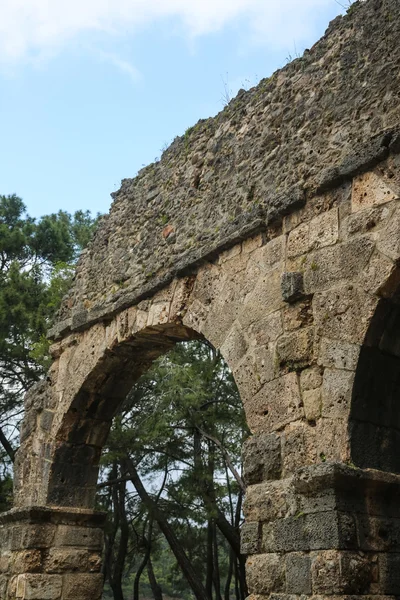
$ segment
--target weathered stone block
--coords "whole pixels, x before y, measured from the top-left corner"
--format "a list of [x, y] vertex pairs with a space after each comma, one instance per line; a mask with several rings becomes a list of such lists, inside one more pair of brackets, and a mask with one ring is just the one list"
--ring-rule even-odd
[[362, 344], [365, 337], [370, 319], [374, 313], [377, 305], [378, 299], [373, 297], [352, 285], [345, 285], [338, 288], [315, 294], [313, 300], [313, 304], [314, 320], [319, 332], [325, 337], [329, 339], [335, 339], [348, 342], [352, 344]]
[[309, 364], [312, 360], [313, 348], [313, 338], [314, 332], [312, 327], [307, 327], [288, 333], [283, 334], [277, 341], [276, 349], [278, 358], [281, 365], [287, 365], [291, 367], [301, 365]]
[[288, 304], [283, 311], [282, 317], [285, 331], [292, 331], [300, 328], [301, 327], [306, 327], [313, 324], [313, 320], [312, 307], [310, 298], [305, 298], [304, 300], [298, 301], [293, 304]]
[[238, 362], [246, 353], [248, 345], [246, 340], [240, 328], [234, 326], [231, 330], [221, 348], [221, 352], [224, 358], [229, 365], [231, 369], [234, 369]]
[[81, 571], [88, 571], [88, 550], [71, 549], [67, 550], [66, 549], [52, 548], [49, 553], [46, 563], [46, 572], [51, 573], [57, 573]]
[[271, 479], [279, 479], [281, 472], [281, 439], [279, 435], [273, 434], [256, 434], [248, 439], [244, 444], [242, 452], [243, 468], [243, 476], [247, 486]]
[[306, 294], [311, 294], [333, 286], [341, 281], [345, 281], [349, 282], [356, 279], [367, 264], [371, 256], [374, 249], [374, 241], [367, 237], [353, 239], [352, 241], [321, 249], [308, 254], [304, 267], [304, 287]]
[[286, 236], [282, 235], [269, 241], [263, 246], [254, 252], [250, 258], [250, 263], [253, 262], [259, 266], [261, 274], [265, 273], [279, 266], [283, 261], [285, 256]]
[[322, 400], [321, 399], [321, 389], [317, 388], [319, 389], [303, 390], [302, 394], [305, 416], [308, 422], [316, 421], [321, 415]]
[[283, 332], [281, 312], [278, 310], [273, 313], [257, 321], [250, 326], [249, 331], [249, 337], [256, 346], [268, 346], [271, 342], [275, 342]]
[[11, 529], [11, 549], [14, 550], [46, 548], [50, 548], [54, 540], [55, 530], [55, 526], [46, 524], [41, 525], [31, 524], [24, 524], [22, 525], [17, 525]]
[[365, 594], [369, 592], [371, 584], [374, 579], [375, 566], [370, 557], [357, 554], [353, 552], [343, 552], [327, 551], [319, 554], [312, 560], [312, 581], [314, 593], [337, 594]]
[[382, 233], [377, 241], [377, 249], [383, 254], [395, 261], [399, 259], [400, 255], [400, 237], [398, 233], [400, 229], [400, 210], [398, 207], [397, 209], [390, 219], [388, 225]]
[[311, 575], [311, 560], [309, 555], [300, 553], [291, 553], [286, 556], [286, 592], [293, 594], [312, 594]]
[[283, 473], [285, 477], [297, 470], [298, 468], [315, 463], [317, 461], [316, 446], [316, 430], [314, 426], [314, 421], [312, 424], [306, 423], [302, 420], [291, 423], [286, 427], [282, 439]]
[[356, 369], [361, 347], [357, 344], [352, 344], [345, 341], [333, 340], [323, 337], [320, 343], [320, 347], [318, 355], [318, 363], [325, 367], [339, 369], [352, 370]]
[[309, 228], [309, 242], [310, 248], [315, 249], [321, 248], [326, 246], [330, 246], [336, 243], [338, 239], [339, 230], [338, 209], [336, 208], [321, 214], [310, 221]]
[[241, 552], [243, 554], [250, 555], [258, 553], [259, 549], [260, 526], [258, 522], [252, 522], [246, 521], [243, 525], [240, 532]]
[[339, 549], [357, 549], [357, 533], [355, 519], [350, 515], [333, 511], [304, 515], [300, 513], [296, 516], [278, 520], [267, 526], [265, 536], [263, 531], [263, 549], [268, 552], [288, 552], [318, 550], [334, 548]]
[[302, 418], [304, 416], [304, 412], [298, 384], [298, 378], [296, 373], [290, 373], [265, 384], [261, 390], [254, 396], [248, 400], [246, 408], [249, 426], [256, 432], [273, 432], [284, 425]]
[[89, 600], [100, 600], [102, 594], [104, 577], [101, 573], [85, 574], [76, 574], [72, 574], [64, 575], [63, 582], [64, 582], [62, 600]]
[[314, 367], [307, 368], [301, 371], [300, 376], [300, 387], [302, 391], [307, 390], [311, 390], [319, 388], [322, 384], [322, 369], [317, 366], [312, 366]]
[[309, 235], [309, 225], [310, 224], [306, 223], [301, 224], [290, 232], [288, 237], [287, 252], [289, 258], [292, 258], [306, 254], [308, 251], [310, 246]]
[[34, 550], [26, 550], [18, 552], [14, 552], [12, 557], [11, 573], [21, 573], [40, 572], [43, 565], [42, 554], [41, 550], [36, 549]]
[[332, 418], [346, 419], [349, 414], [354, 378], [354, 372], [350, 371], [345, 371], [337, 369], [325, 369], [323, 378], [322, 391], [322, 413], [323, 417]]
[[36, 574], [23, 574], [18, 576], [17, 583], [17, 590], [16, 597], [25, 600], [58, 600], [61, 598], [62, 588], [62, 578], [58, 575]]
[[379, 572], [380, 592], [388, 594], [393, 594], [397, 597], [400, 593], [400, 554], [396, 553], [387, 553], [379, 555]]
[[250, 557], [247, 561], [246, 566], [247, 580], [250, 592], [266, 595], [275, 592], [284, 591], [285, 587], [285, 564], [283, 558], [276, 554], [264, 554]]
[[[245, 330], [250, 328], [251, 325], [264, 318], [269, 314], [274, 312], [282, 307], [281, 284], [281, 269], [275, 268], [270, 271], [251, 284], [251, 290], [244, 299], [239, 314], [239, 320]], [[225, 303], [223, 310], [227, 311], [227, 306]], [[213, 318], [215, 328], [215, 315]]]
[[269, 522], [279, 519], [295, 515], [297, 511], [296, 501], [293, 490], [290, 484], [290, 479], [287, 480], [273, 481], [267, 483], [248, 486], [244, 503], [244, 511], [245, 517], [248, 521]]
[[397, 194], [390, 188], [384, 180], [375, 173], [371, 171], [354, 178], [352, 192], [352, 211], [355, 212], [367, 208], [392, 201], [398, 198]]
[[80, 547], [84, 547], [88, 549], [95, 549], [101, 550], [103, 542], [103, 532], [101, 529], [84, 527], [78, 527], [66, 525], [60, 525], [57, 530], [54, 542], [55, 547], [71, 546]]

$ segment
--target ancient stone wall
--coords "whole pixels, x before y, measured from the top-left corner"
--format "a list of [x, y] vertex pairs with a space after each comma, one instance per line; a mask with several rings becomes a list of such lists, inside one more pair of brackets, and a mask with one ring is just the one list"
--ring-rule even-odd
[[119, 191], [115, 193], [112, 209], [78, 267], [75, 284], [64, 304], [54, 335], [71, 328], [78, 329], [134, 303], [167, 284], [177, 275], [274, 222], [313, 196], [315, 192], [351, 178], [360, 169], [380, 160], [399, 145], [398, 137], [392, 133], [400, 124], [399, 81], [400, 48], [398, 43], [400, 29], [398, 0], [370, 0], [355, 3], [347, 15], [332, 22], [325, 36], [309, 51], [248, 92], [242, 92], [217, 117], [201, 121], [173, 143], [158, 162], [143, 169], [135, 179], [125, 179]]
[[[217, 119], [203, 123], [173, 144], [159, 163], [144, 170], [137, 179], [124, 181], [111, 211], [79, 265], [75, 284], [61, 311], [60, 321], [53, 331], [53, 363], [47, 378], [26, 397], [26, 413], [16, 465], [15, 509], [0, 519], [0, 598], [69, 600], [73, 576], [86, 581], [75, 600], [99, 600], [99, 577], [92, 565], [99, 549], [85, 542], [100, 527], [101, 517], [93, 513], [99, 458], [114, 416], [130, 387], [155, 359], [179, 341], [202, 337], [219, 348], [234, 374], [252, 434], [243, 451], [247, 492], [242, 540], [250, 590], [256, 599], [289, 600], [334, 598], [391, 600], [400, 597], [400, 462], [395, 454], [399, 438], [400, 282], [400, 105], [398, 98], [400, 14], [398, 0], [371, 0], [357, 4], [345, 18], [336, 20], [325, 37], [308, 54], [247, 94], [241, 94]], [[74, 560], [83, 553], [80, 567]]]

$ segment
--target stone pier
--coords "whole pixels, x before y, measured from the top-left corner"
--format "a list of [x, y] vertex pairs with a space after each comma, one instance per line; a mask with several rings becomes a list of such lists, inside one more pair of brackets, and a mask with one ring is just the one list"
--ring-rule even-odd
[[31, 600], [100, 600], [103, 587], [103, 576], [101, 572], [101, 557], [103, 546], [103, 527], [106, 515], [86, 510], [76, 510], [56, 508], [33, 507], [13, 510], [0, 516], [0, 599], [12, 598]]

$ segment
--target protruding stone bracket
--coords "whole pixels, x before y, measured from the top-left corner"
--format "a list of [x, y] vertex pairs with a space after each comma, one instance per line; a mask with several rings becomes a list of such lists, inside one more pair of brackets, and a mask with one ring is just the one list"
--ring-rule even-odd
[[304, 280], [303, 273], [299, 272], [286, 272], [282, 274], [281, 283], [282, 297], [285, 302], [289, 303], [293, 303], [300, 299], [304, 297]]

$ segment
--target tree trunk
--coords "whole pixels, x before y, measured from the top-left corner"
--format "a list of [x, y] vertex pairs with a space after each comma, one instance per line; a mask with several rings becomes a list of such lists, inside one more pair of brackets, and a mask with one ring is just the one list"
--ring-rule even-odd
[[213, 550], [214, 566], [213, 575], [215, 594], [216, 600], [222, 600], [221, 593], [221, 586], [219, 564], [219, 560], [217, 535], [217, 531], [216, 526], [214, 521], [212, 530], [213, 536]]
[[0, 429], [0, 442], [2, 445], [5, 451], [9, 457], [12, 462], [14, 462], [15, 458], [15, 453], [10, 443], [4, 434], [1, 428]]
[[156, 579], [152, 563], [150, 556], [147, 564], [147, 568], [148, 576], [153, 595], [154, 599], [155, 600], [163, 600], [162, 589], [160, 585], [158, 583]]
[[197, 600], [210, 600], [202, 583], [198, 576], [196, 571], [187, 556], [175, 534], [172, 528], [169, 524], [164, 514], [161, 510], [148, 494], [144, 487], [134, 464], [130, 457], [126, 456], [124, 462], [127, 470], [131, 476], [131, 480], [140, 498], [147, 507], [150, 513], [157, 522], [160, 529], [167, 540], [173, 553]]
[[214, 562], [213, 561], [213, 541], [212, 520], [209, 518], [207, 526], [207, 547], [206, 570], [206, 591], [209, 597], [212, 598], [213, 569]]

